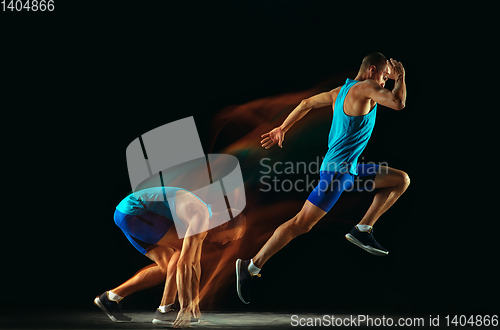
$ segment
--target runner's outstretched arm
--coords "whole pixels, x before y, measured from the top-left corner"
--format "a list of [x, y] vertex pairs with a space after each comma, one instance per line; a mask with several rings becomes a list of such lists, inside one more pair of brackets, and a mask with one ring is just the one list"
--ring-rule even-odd
[[263, 140], [261, 142], [262, 147], [267, 149], [276, 144], [281, 148], [284, 140], [284, 136], [287, 131], [299, 120], [305, 116], [311, 109], [316, 108], [320, 108], [332, 104], [333, 102], [332, 94], [333, 90], [331, 91], [318, 94], [307, 99], [302, 100], [298, 106], [294, 109], [280, 126], [275, 128], [269, 132], [262, 135]]

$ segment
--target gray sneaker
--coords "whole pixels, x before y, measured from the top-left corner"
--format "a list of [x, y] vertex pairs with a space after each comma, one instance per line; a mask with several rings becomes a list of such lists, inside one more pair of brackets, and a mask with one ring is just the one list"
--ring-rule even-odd
[[108, 294], [108, 290], [100, 296], [95, 298], [94, 303], [97, 306], [114, 322], [132, 322], [132, 318], [129, 317], [123, 314], [120, 303], [109, 299]]
[[380, 245], [375, 239], [373, 235], [373, 228], [368, 232], [360, 232], [356, 226], [354, 226], [350, 233], [346, 234], [345, 236], [347, 240], [366, 251], [374, 255], [381, 256], [388, 256], [389, 251]]
[[[152, 322], [154, 324], [173, 325], [173, 324], [177, 317], [177, 313], [174, 309], [170, 308], [167, 312], [163, 313], [158, 308], [156, 311], [155, 316]], [[190, 325], [196, 324], [199, 323], [199, 319], [194, 319], [196, 318], [191, 317]]]
[[154, 324], [173, 324], [177, 316], [177, 314], [174, 309], [170, 308], [167, 312], [163, 313], [158, 308], [156, 311], [155, 316], [152, 322]]

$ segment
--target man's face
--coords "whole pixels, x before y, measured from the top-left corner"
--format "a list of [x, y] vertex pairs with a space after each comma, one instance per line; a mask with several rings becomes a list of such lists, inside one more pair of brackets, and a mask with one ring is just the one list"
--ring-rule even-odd
[[220, 243], [224, 245], [229, 242], [234, 241], [240, 239], [243, 235], [244, 231], [240, 228], [234, 228], [230, 230], [224, 230], [217, 232], [213, 234], [210, 240], [212, 242], [216, 242]]
[[386, 81], [387, 81], [390, 74], [390, 70], [389, 66], [386, 65], [384, 69], [382, 70], [377, 70], [373, 65], [374, 70], [372, 72], [372, 77], [371, 79], [375, 80], [380, 86], [384, 88], [385, 86]]

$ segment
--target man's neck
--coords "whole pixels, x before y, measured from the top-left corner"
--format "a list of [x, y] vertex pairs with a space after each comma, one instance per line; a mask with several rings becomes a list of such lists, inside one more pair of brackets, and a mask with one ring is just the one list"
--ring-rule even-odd
[[367, 72], [358, 72], [357, 76], [353, 79], [359, 81], [363, 81], [367, 79], [369, 79], [369, 74], [368, 76]]

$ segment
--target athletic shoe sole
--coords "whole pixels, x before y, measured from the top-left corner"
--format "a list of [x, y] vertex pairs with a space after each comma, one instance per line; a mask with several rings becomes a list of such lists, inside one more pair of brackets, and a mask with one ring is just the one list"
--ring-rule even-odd
[[99, 297], [96, 297], [94, 301], [94, 304], [99, 307], [102, 311], [106, 313], [106, 314], [113, 322], [120, 323], [126, 323], [131, 322], [134, 320], [126, 321], [116, 319], [110, 312], [109, 314], [109, 312], [104, 305], [100, 300]]
[[238, 296], [241, 301], [246, 304], [248, 304], [251, 302], [246, 302], [243, 298], [241, 294], [241, 290], [240, 281], [239, 282], [241, 264], [242, 260], [240, 259], [239, 258], [236, 262], [236, 276], [237, 290]]
[[[151, 322], [154, 324], [158, 324], [170, 326], [174, 327], [173, 326], [174, 322], [158, 320], [159, 319], [155, 319]], [[198, 319], [193, 319], [190, 321], [190, 325], [194, 325], [200, 323], [200, 320]]]
[[345, 236], [348, 241], [352, 243], [366, 251], [374, 255], [379, 256], [387, 256], [389, 252], [383, 251], [372, 247], [368, 245], [364, 245], [364, 244], [349, 233], [345, 235]]

